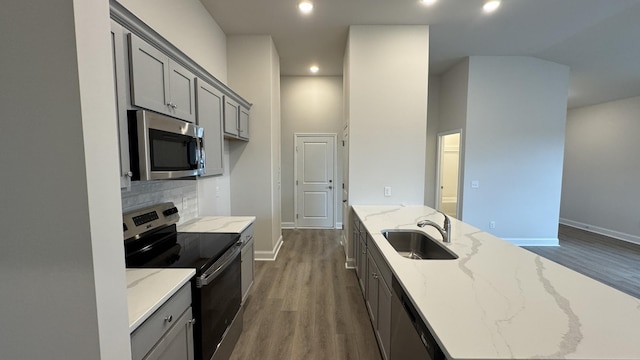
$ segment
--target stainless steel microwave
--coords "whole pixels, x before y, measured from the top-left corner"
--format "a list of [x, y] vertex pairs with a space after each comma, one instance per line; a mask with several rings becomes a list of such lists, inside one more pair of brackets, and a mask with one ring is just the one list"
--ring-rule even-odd
[[171, 179], [202, 175], [205, 170], [205, 161], [203, 141], [204, 129], [188, 122], [145, 110], [128, 111], [131, 168], [133, 173], [132, 180], [146, 180]]

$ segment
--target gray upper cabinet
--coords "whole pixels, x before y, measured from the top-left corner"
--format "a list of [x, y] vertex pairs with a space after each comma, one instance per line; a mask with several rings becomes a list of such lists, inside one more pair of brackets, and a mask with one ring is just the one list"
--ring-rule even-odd
[[144, 108], [192, 122], [195, 122], [195, 96], [194, 89], [195, 75], [185, 68], [171, 59], [165, 54], [153, 46], [149, 44], [134, 34], [129, 34], [129, 46], [132, 105]]
[[234, 100], [226, 96], [225, 95], [224, 106], [224, 134], [227, 139], [236, 139], [248, 141], [249, 139], [249, 109], [244, 107]]
[[224, 131], [225, 135], [230, 135], [233, 137], [238, 137], [239, 131], [239, 104], [232, 99], [225, 97], [224, 100]]
[[125, 39], [126, 29], [111, 19], [111, 40], [114, 69], [114, 93], [116, 100], [116, 122], [118, 130], [120, 168], [120, 188], [127, 188], [130, 186], [132, 173], [130, 168], [129, 145], [127, 117], [127, 86], [128, 82], [127, 75], [127, 52]]
[[222, 130], [224, 102], [224, 97], [221, 91], [200, 79], [196, 79], [197, 121], [198, 125], [204, 128], [204, 145], [206, 157], [206, 173], [201, 176], [223, 175], [223, 137]]
[[240, 106], [239, 123], [239, 130], [238, 128], [239, 133], [239, 137], [242, 139], [248, 140], [249, 138], [249, 109], [246, 108], [242, 106]]

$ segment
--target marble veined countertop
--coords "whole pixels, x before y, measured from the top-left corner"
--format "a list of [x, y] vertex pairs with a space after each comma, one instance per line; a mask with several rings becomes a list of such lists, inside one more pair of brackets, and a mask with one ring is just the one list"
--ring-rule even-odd
[[364, 225], [445, 353], [449, 359], [640, 359], [640, 300], [619, 291], [462, 222], [452, 219], [452, 242], [445, 245], [460, 257], [454, 260], [411, 260], [398, 255], [380, 232], [385, 229], [411, 229], [424, 231], [436, 239], [442, 238], [433, 227], [418, 228], [415, 223], [426, 218], [442, 224], [444, 218], [432, 208], [421, 206], [352, 206]]
[[256, 219], [254, 216], [206, 216], [193, 219], [178, 226], [177, 229], [180, 232], [202, 232], [235, 233], [240, 233], [252, 224]]
[[129, 323], [130, 334], [136, 329], [159, 308], [174, 294], [179, 290], [195, 275], [195, 269], [177, 269], [166, 268], [162, 269], [126, 269], [127, 285], [127, 292]]

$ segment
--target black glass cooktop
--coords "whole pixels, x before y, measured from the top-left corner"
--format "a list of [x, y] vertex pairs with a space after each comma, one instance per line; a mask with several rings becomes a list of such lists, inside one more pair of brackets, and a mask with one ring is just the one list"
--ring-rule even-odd
[[239, 241], [239, 234], [235, 233], [178, 233], [174, 224], [144, 234], [139, 238], [132, 238], [125, 241], [126, 266], [130, 268], [196, 268], [196, 274], [200, 274], [215, 262], [229, 248]]

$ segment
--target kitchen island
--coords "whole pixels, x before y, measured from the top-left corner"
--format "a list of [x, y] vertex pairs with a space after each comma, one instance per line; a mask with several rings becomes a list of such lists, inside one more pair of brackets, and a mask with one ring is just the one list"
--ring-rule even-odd
[[418, 228], [417, 221], [428, 219], [441, 224], [444, 217], [431, 208], [424, 206], [356, 206], [353, 209], [404, 290], [409, 296], [420, 315], [448, 359], [640, 359], [640, 300], [612, 288], [455, 219], [451, 219], [451, 244], [443, 244], [459, 257], [453, 260], [414, 260], [403, 257], [396, 252], [380, 232], [387, 229], [409, 229], [423, 232], [438, 240], [442, 237], [433, 227]]

